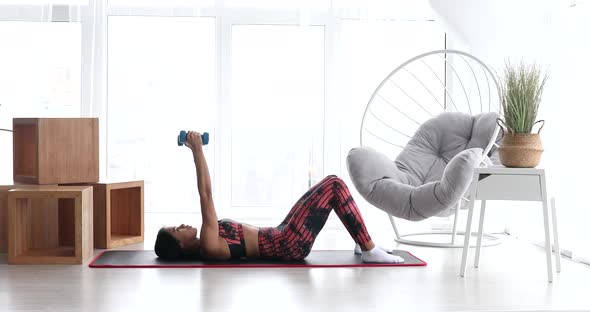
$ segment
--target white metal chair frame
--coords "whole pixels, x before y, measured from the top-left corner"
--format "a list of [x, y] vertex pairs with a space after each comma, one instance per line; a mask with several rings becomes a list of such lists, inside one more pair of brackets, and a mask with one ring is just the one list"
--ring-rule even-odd
[[[360, 135], [360, 145], [363, 146], [363, 135], [365, 131], [369, 134], [384, 142], [398, 147], [402, 147], [376, 135], [365, 128], [365, 123], [367, 115], [376, 96], [381, 96], [379, 93], [382, 88], [395, 74], [403, 69], [407, 71], [406, 66], [409, 64], [428, 56], [436, 54], [444, 55], [445, 69], [447, 67], [457, 75], [458, 80], [465, 93], [469, 107], [469, 113], [472, 113], [471, 105], [462, 81], [447, 57], [448, 54], [457, 55], [466, 62], [475, 78], [476, 75], [472, 67], [465, 58], [468, 58], [478, 63], [484, 71], [486, 79], [488, 83], [488, 112], [490, 108], [492, 94], [489, 85], [493, 83], [497, 92], [498, 100], [500, 99], [500, 92], [498, 87], [498, 83], [492, 70], [483, 62], [479, 59], [467, 53], [461, 51], [448, 49], [446, 50], [436, 50], [421, 54], [410, 59], [405, 62], [392, 71], [380, 84], [373, 93], [366, 107], [361, 124]], [[400, 234], [397, 227], [393, 216], [387, 213], [396, 236], [395, 240], [400, 243], [423, 246], [453, 248], [462, 248], [464, 244], [455, 242], [457, 235], [465, 235], [464, 232], [457, 231], [457, 227], [458, 217], [462, 200], [457, 205], [455, 212], [452, 231], [441, 231], [425, 232], [406, 234]], [[449, 243], [410, 239], [407, 237], [418, 236], [423, 235], [452, 235]], [[449, 98], [452, 105], [456, 107], [447, 85], [445, 76], [444, 82], [423, 60], [423, 62], [437, 77], [445, 91], [444, 104], [444, 110], [447, 111], [447, 98]], [[481, 165], [486, 166], [484, 158], [496, 144], [496, 139], [500, 130], [497, 125], [494, 132], [482, 155]], [[482, 235], [488, 239], [481, 246], [493, 246], [501, 243], [500, 237], [485, 233]], [[422, 81], [412, 73], [410, 74], [419, 81], [426, 90], [436, 99], [434, 95]], [[479, 93], [480, 106], [483, 112], [482, 96], [479, 84], [476, 79], [477, 89]], [[392, 81], [401, 91], [423, 109], [421, 105]], [[399, 133], [401, 133], [390, 126], [385, 124], [386, 126]], [[466, 190], [466, 194], [470, 194], [470, 190]], [[470, 199], [463, 197], [466, 202]], [[380, 119], [375, 116], [376, 119], [383, 123]], [[403, 114], [400, 110], [394, 107], [399, 112]], [[499, 106], [497, 112], [500, 113]], [[393, 106], [390, 102], [386, 103]], [[471, 235], [479, 234], [476, 232]]]

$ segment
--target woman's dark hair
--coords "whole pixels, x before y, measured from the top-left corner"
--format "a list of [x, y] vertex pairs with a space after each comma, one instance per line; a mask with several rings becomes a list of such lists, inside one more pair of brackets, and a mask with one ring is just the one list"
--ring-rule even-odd
[[157, 236], [154, 249], [157, 256], [164, 259], [177, 259], [183, 257], [184, 253], [179, 241], [167, 231], [163, 228], [161, 228], [158, 233]]
[[183, 249], [180, 244], [179, 240], [175, 238], [172, 234], [165, 230], [165, 228], [161, 228], [158, 233], [157, 236], [154, 249], [156, 254], [159, 258], [166, 259], [172, 259], [191, 258], [193, 259], [200, 258], [200, 250], [198, 247], [194, 250], [187, 249]]

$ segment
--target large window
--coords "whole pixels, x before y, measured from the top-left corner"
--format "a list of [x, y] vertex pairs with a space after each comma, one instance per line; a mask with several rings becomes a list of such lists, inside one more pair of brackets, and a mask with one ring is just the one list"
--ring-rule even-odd
[[[345, 160], [348, 149], [358, 145], [358, 130], [362, 111], [373, 89], [388, 72], [408, 57], [428, 50], [444, 48], [445, 36], [434, 22], [398, 21], [372, 22], [349, 20], [310, 19], [308, 26], [294, 25], [300, 21], [281, 11], [272, 16], [272, 24], [263, 17], [244, 15], [222, 18], [208, 17], [112, 16], [108, 17], [108, 179], [144, 179], [146, 183], [146, 212], [199, 212], [194, 169], [188, 149], [174, 146], [176, 135], [181, 128], [211, 132], [212, 141], [206, 151], [219, 214], [244, 220], [272, 222], [280, 219], [305, 190], [328, 174], [346, 175]], [[174, 197], [174, 206], [170, 205], [170, 196]]]
[[426, 50], [444, 48], [444, 36], [436, 23], [427, 21], [427, 13], [406, 21], [384, 16], [390, 12], [350, 8], [341, 1], [237, 1], [191, 0], [156, 1], [146, 0], [34, 0], [26, 1], [0, 0], [0, 20], [12, 18], [29, 22], [0, 21], [0, 38], [3, 44], [0, 50], [0, 127], [10, 127], [10, 120], [14, 115], [99, 117], [101, 121], [101, 179], [111, 181], [141, 179], [145, 181], [145, 212], [199, 212], [194, 166], [188, 148], [175, 146], [178, 131], [191, 129], [212, 134], [210, 144], [205, 150], [220, 216], [272, 221], [280, 219], [304, 191], [330, 173], [346, 177], [345, 158], [349, 148], [357, 145], [361, 112], [373, 89], [388, 71], [409, 56]]
[[[108, 141], [107, 147], [108, 163], [108, 178], [114, 180], [145, 179], [145, 210], [171, 212], [198, 211], [198, 196], [192, 155], [187, 148], [177, 146], [176, 137], [180, 130], [212, 131], [216, 119], [215, 22], [214, 18], [178, 17], [108, 17]], [[213, 178], [215, 165], [212, 151], [208, 146], [205, 150]], [[215, 136], [213, 132], [210, 144], [215, 145]]]
[[[80, 94], [81, 74], [80, 70], [81, 48], [81, 29], [79, 23], [60, 23], [0, 21], [0, 128], [12, 129], [12, 117], [80, 117]], [[12, 181], [12, 138], [8, 132], [0, 132], [0, 181]]]
[[232, 206], [237, 208], [236, 213], [247, 209], [254, 215], [277, 216], [284, 214], [305, 190], [322, 174], [324, 109], [324, 27], [318, 26], [309, 27], [272, 25], [233, 25], [232, 30], [232, 97], [232, 141], [231, 166]]

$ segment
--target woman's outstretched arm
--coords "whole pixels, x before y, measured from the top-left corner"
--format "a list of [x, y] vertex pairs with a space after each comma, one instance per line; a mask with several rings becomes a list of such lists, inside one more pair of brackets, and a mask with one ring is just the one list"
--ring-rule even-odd
[[196, 168], [197, 180], [197, 184], [199, 193], [202, 218], [202, 223], [200, 235], [201, 243], [201, 252], [204, 256], [212, 258], [225, 258], [226, 254], [229, 256], [229, 251], [226, 242], [219, 236], [219, 232], [217, 220], [218, 220], [213, 201], [211, 183], [209, 172], [202, 148], [202, 141], [201, 136], [198, 132], [189, 131], [187, 135], [186, 145], [192, 150]]

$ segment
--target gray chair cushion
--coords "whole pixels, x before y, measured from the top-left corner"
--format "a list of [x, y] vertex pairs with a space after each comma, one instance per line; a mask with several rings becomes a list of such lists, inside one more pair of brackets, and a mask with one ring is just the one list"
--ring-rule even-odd
[[362, 196], [370, 203], [396, 217], [417, 221], [443, 213], [453, 207], [461, 198], [469, 186], [475, 168], [481, 160], [483, 151], [492, 135], [495, 128], [497, 113], [486, 113], [472, 116], [465, 113], [444, 113], [423, 123], [395, 161], [370, 147], [363, 147], [352, 149], [347, 158], [347, 165], [353, 184]]

